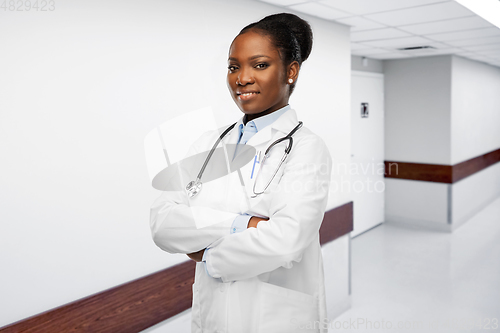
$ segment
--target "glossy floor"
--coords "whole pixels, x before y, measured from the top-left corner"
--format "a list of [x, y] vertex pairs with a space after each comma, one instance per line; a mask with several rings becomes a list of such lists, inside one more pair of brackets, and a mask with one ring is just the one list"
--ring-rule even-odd
[[451, 234], [410, 228], [392, 224], [383, 224], [352, 239], [352, 308], [328, 324], [331, 332], [500, 332], [500, 197]]

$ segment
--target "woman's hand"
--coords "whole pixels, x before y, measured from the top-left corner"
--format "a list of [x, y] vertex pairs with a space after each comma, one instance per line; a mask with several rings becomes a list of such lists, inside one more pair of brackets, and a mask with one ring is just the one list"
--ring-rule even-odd
[[254, 227], [256, 228], [259, 222], [262, 221], [266, 221], [270, 219], [268, 218], [262, 218], [254, 216], [252, 216], [249, 221], [247, 227], [247, 228]]
[[187, 254], [188, 257], [193, 260], [197, 262], [201, 262], [202, 260], [203, 254], [205, 250], [206, 249], [203, 249], [197, 252]]

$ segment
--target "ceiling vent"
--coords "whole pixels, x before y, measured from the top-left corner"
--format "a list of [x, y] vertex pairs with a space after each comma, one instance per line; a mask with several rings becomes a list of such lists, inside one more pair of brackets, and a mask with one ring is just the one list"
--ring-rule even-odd
[[405, 53], [415, 55], [427, 55], [435, 53], [438, 49], [432, 46], [416, 46], [414, 47], [399, 48], [396, 50], [404, 52]]
[[437, 48], [430, 46], [417, 46], [413, 47], [400, 48], [397, 50], [404, 51], [408, 51], [425, 50], [434, 50]]

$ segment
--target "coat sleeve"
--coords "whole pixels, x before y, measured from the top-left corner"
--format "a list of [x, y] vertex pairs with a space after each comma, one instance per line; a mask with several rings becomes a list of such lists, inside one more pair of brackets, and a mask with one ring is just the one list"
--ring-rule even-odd
[[[218, 210], [207, 207], [190, 207], [187, 201], [187, 195], [178, 191], [174, 192], [163, 192], [161, 196], [152, 205], [150, 217], [150, 225], [153, 240], [158, 247], [167, 252], [172, 253], [180, 253], [185, 254], [195, 252], [205, 248], [213, 242], [222, 237], [230, 234], [230, 228], [234, 220], [239, 214], [232, 213]], [[200, 228], [197, 227], [197, 219], [205, 219], [202, 224], [210, 226]]]
[[321, 138], [311, 133], [298, 142], [293, 148], [279, 183], [271, 194], [263, 194], [271, 196], [269, 221], [260, 221], [257, 228], [250, 228], [243, 232], [223, 237], [211, 245], [206, 257], [207, 270], [213, 278], [221, 278], [224, 282], [245, 279], [282, 267], [291, 268], [294, 261], [300, 261], [304, 250], [316, 239], [322, 222], [327, 202], [330, 183], [332, 162], [328, 149]]
[[[164, 191], [154, 202], [150, 211], [150, 225], [152, 237], [155, 244], [163, 250], [170, 253], [179, 253], [183, 254], [196, 252], [207, 247], [211, 243], [224, 236], [230, 234], [230, 229], [234, 220], [239, 214], [229, 212], [202, 206], [194, 206], [190, 204], [186, 191], [183, 190], [179, 191]], [[192, 155], [200, 151], [200, 142], [208, 139], [209, 135], [206, 134], [194, 145], [190, 149], [188, 156]], [[177, 171], [176, 177], [180, 178], [182, 184], [187, 183], [186, 180], [190, 179], [185, 170], [179, 167]], [[200, 225], [207, 226], [201, 228]]]

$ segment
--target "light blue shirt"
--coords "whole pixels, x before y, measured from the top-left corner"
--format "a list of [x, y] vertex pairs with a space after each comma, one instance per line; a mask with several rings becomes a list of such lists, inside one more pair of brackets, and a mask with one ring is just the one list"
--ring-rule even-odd
[[[239, 137], [233, 158], [233, 160], [236, 155], [237, 151], [240, 144], [244, 144], [259, 131], [271, 124], [275, 121], [283, 114], [291, 108], [289, 104], [267, 115], [259, 117], [253, 120], [246, 123], [246, 125], [240, 124], [238, 129], [239, 133]], [[246, 230], [251, 216], [245, 213], [241, 214], [234, 219], [232, 225], [230, 229], [230, 234], [232, 234]], [[206, 255], [209, 249], [207, 247], [203, 254], [202, 261], [205, 262], [205, 266], [207, 274], [209, 275], [206, 263]]]

